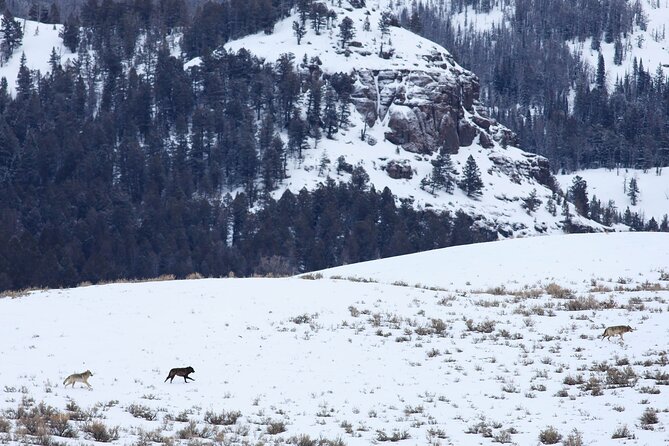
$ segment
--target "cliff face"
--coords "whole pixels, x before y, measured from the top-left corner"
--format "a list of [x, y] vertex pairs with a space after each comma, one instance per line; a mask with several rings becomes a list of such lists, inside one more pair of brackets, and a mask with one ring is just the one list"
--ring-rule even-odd
[[[368, 126], [382, 125], [386, 127], [384, 134], [386, 140], [409, 152], [430, 155], [443, 148], [448, 153], [456, 155], [461, 147], [477, 146], [486, 149], [517, 144], [517, 138], [511, 131], [483, 114], [479, 102], [479, 82], [474, 74], [456, 65], [450, 55], [436, 51], [422, 58], [429, 64], [423, 70], [396, 69], [354, 69], [355, 90], [352, 96], [354, 105]], [[549, 169], [548, 160], [539, 156], [527, 154], [525, 160], [513, 161], [499, 153], [492, 153], [489, 158], [495, 163], [497, 170], [511, 176], [512, 181], [518, 182], [520, 177], [533, 178], [541, 184], [554, 188], [554, 180]]]
[[456, 65], [450, 55], [436, 51], [422, 57], [427, 63], [425, 69], [418, 70], [402, 69], [355, 69], [356, 89], [353, 95], [354, 104], [369, 126], [374, 126], [377, 121], [386, 122], [390, 130], [386, 135], [387, 140], [411, 152], [420, 153], [431, 153], [443, 146], [450, 153], [457, 153], [459, 147], [467, 147], [477, 142], [484, 148], [494, 147], [493, 141], [511, 145], [517, 142], [514, 134], [479, 112], [479, 95], [480, 89], [478, 79], [474, 74]]

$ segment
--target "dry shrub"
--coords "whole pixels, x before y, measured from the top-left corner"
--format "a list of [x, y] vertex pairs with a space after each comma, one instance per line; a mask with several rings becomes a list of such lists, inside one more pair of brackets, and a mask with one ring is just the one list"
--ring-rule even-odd
[[487, 294], [495, 295], [499, 296], [509, 294], [506, 289], [504, 285], [489, 288], [484, 292]]
[[177, 436], [181, 439], [204, 438], [210, 438], [216, 433], [206, 425], [201, 428], [200, 429], [195, 421], [190, 421], [187, 426], [177, 432]]
[[266, 277], [282, 277], [291, 276], [297, 273], [298, 271], [289, 258], [276, 255], [268, 257], [264, 256], [261, 257], [258, 264], [254, 270], [254, 275]]
[[154, 410], [147, 406], [139, 404], [132, 404], [127, 408], [127, 412], [128, 412], [136, 418], [141, 418], [150, 421], [154, 421], [157, 417], [157, 411]]
[[397, 442], [401, 440], [405, 440], [411, 438], [410, 434], [406, 431], [395, 430], [391, 435], [387, 435], [383, 430], [377, 430], [377, 435], [376, 440], [380, 442], [390, 441], [393, 442]]
[[232, 411], [228, 412], [224, 411], [218, 414], [211, 411], [207, 411], [204, 417], [204, 421], [210, 424], [217, 425], [223, 425], [227, 426], [236, 424], [237, 420], [241, 417], [241, 412], [237, 411]]
[[563, 440], [562, 445], [563, 446], [583, 446], [584, 444], [582, 437], [582, 435], [577, 429], [573, 429], [571, 433]]
[[9, 433], [11, 429], [12, 425], [11, 421], [3, 417], [0, 417], [0, 433]]
[[17, 419], [18, 425], [24, 434], [36, 436], [45, 436], [48, 432], [48, 426], [47, 421], [58, 413], [56, 409], [41, 402], [40, 404], [29, 409], [23, 405], [18, 408], [17, 413]]
[[85, 421], [90, 420], [91, 416], [90, 414], [84, 411], [78, 406], [74, 400], [69, 399], [65, 407], [68, 412], [67, 414], [69, 419], [75, 421]]
[[561, 436], [557, 430], [554, 427], [550, 426], [539, 433], [539, 441], [543, 444], [557, 444], [562, 438], [562, 434]]
[[0, 292], [0, 298], [13, 298], [11, 299], [23, 297], [28, 295], [32, 292], [39, 291], [43, 291], [47, 288], [24, 288], [26, 289], [14, 290], [7, 290]]
[[436, 318], [438, 319], [431, 319], [431, 327], [435, 334], [442, 335], [445, 331], [448, 328], [446, 323], [441, 319]]
[[595, 376], [591, 376], [590, 379], [580, 388], [584, 391], [590, 391], [592, 396], [599, 396], [603, 395], [603, 393], [601, 385], [601, 381]]
[[173, 440], [169, 437], [164, 436], [162, 431], [160, 429], [156, 429], [151, 431], [145, 431], [140, 428], [139, 433], [140, 440], [137, 444], [137, 446], [142, 445], [150, 445], [154, 443], [158, 443], [162, 445], [168, 446], [173, 445]]
[[308, 435], [302, 434], [296, 437], [292, 437], [286, 440], [286, 444], [290, 444], [298, 446], [346, 446], [342, 439], [331, 440], [324, 438], [313, 439]]
[[634, 387], [638, 380], [638, 376], [630, 366], [618, 368], [613, 367], [609, 368], [606, 372], [607, 373], [606, 382], [609, 387]]
[[563, 287], [555, 283], [551, 283], [546, 285], [545, 289], [546, 293], [555, 298], [564, 299], [570, 298], [574, 294], [572, 290]]
[[167, 281], [171, 281], [176, 279], [175, 275], [171, 274], [164, 274], [154, 278], [149, 278], [141, 280], [139, 281], [144, 282], [152, 282]]
[[105, 442], [105, 443], [114, 441], [119, 438], [119, 426], [109, 428], [105, 424], [100, 421], [91, 421], [85, 423], [82, 427], [82, 431], [89, 435], [93, 440], [100, 442]]
[[612, 435], [611, 439], [618, 439], [625, 438], [630, 439], [634, 438], [634, 436], [630, 431], [627, 426], [628, 425], [621, 425], [623, 426], [618, 426]]
[[649, 407], [650, 408], [646, 408], [640, 418], [641, 424], [645, 426], [656, 424], [660, 421], [659, 420], [657, 414], [657, 410], [654, 409]]
[[575, 377], [568, 375], [563, 379], [563, 383], [566, 385], [572, 385], [583, 384], [584, 380], [583, 376], [579, 374]]
[[465, 323], [468, 331], [474, 331], [482, 333], [492, 333], [495, 329], [496, 321], [486, 320], [475, 325], [473, 319], [468, 319]]
[[70, 423], [70, 419], [68, 414], [62, 413], [57, 413], [50, 416], [48, 421], [48, 425], [50, 434], [61, 437], [72, 438], [77, 438], [77, 431], [75, 427]]
[[286, 426], [284, 422], [282, 421], [270, 421], [267, 427], [267, 433], [271, 435], [275, 435], [286, 431]]
[[568, 301], [564, 304], [564, 308], [569, 311], [577, 311], [592, 310], [596, 310], [601, 308], [601, 304], [597, 299], [592, 296], [586, 297], [580, 297]]

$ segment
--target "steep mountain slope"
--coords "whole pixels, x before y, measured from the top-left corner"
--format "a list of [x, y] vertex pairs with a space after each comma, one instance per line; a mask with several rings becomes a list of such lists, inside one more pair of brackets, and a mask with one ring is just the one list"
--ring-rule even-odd
[[[353, 7], [345, 1], [343, 7], [327, 5], [337, 14], [337, 21], [325, 26], [318, 35], [310, 28], [298, 44], [292, 25], [300, 22], [297, 14], [277, 24], [272, 35], [259, 34], [228, 43], [225, 48], [231, 51], [246, 50], [269, 61], [275, 61], [282, 53], [291, 53], [304, 62], [301, 67], [305, 72], [322, 70], [325, 76], [344, 71], [354, 76], [355, 90], [352, 96], [355, 107], [350, 128], [341, 131], [331, 140], [319, 141], [315, 149], [307, 151], [304, 160], [294, 168], [284, 186], [294, 190], [320, 182], [327, 176], [340, 180], [349, 179], [333, 161], [342, 156], [346, 164], [363, 166], [377, 190], [388, 186], [398, 198], [410, 198], [418, 206], [455, 211], [460, 209], [480, 219], [479, 224], [503, 235], [525, 235], [561, 230], [563, 216], [551, 214], [546, 207], [552, 195], [553, 180], [546, 159], [514, 148], [515, 137], [510, 131], [485, 115], [479, 101], [479, 84], [475, 75], [459, 66], [445, 49], [402, 28], [391, 26], [386, 30], [381, 29], [382, 16], [389, 4], [385, 2], [371, 2], [364, 6]], [[457, 176], [461, 181], [467, 157], [472, 156], [480, 170], [484, 187], [480, 197], [472, 197], [457, 189], [451, 194], [441, 190], [421, 190], [421, 181], [429, 176], [440, 148], [451, 155]], [[354, 36], [350, 43], [342, 45], [339, 26], [346, 18], [352, 20]], [[526, 212], [523, 204], [533, 191], [541, 203], [533, 212]], [[576, 224], [592, 228], [600, 227], [576, 216]], [[187, 67], [200, 62], [195, 60], [188, 63]]]
[[[669, 255], [668, 235], [624, 233], [537, 237], [464, 246], [333, 269], [299, 278], [198, 280], [88, 286], [72, 289], [36, 291], [17, 298], [0, 298], [0, 322], [3, 394], [0, 404], [0, 441], [10, 444], [93, 444], [107, 435], [112, 444], [290, 444], [361, 445], [405, 439], [401, 444], [538, 444], [540, 437], [559, 436], [573, 444], [610, 445], [613, 437], [635, 445], [660, 444], [666, 437], [667, 336], [669, 287], [665, 261]], [[90, 368], [92, 389], [63, 387], [64, 376]], [[192, 366], [194, 382], [164, 382], [170, 367]], [[604, 326], [629, 325], [636, 331], [608, 340], [600, 339]]]

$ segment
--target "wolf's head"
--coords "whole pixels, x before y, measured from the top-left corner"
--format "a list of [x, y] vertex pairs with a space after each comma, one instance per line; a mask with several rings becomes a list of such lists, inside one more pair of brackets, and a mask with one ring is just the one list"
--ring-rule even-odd
[[194, 373], [194, 369], [193, 368], [189, 366], [190, 367], [187, 367], [186, 371], [189, 373]]
[[83, 374], [83, 375], [92, 376], [93, 376], [92, 372], [90, 370], [86, 370]]
[[634, 330], [629, 325], [624, 327], [627, 332], [633, 332]]

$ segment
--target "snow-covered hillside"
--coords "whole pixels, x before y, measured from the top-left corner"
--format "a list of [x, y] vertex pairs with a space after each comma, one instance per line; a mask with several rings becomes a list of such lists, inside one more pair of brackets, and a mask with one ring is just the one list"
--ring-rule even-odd
[[[638, 5], [645, 18], [645, 27], [639, 26], [636, 16], [629, 18], [636, 22], [632, 32], [624, 35], [621, 41], [623, 48], [623, 56], [621, 65], [614, 64], [614, 43], [600, 42], [601, 52], [604, 58], [608, 86], [612, 89], [617, 79], [622, 79], [625, 75], [633, 72], [634, 59], [651, 73], [655, 73], [658, 67], [662, 67], [666, 75], [666, 71], [669, 66], [669, 31], [667, 27], [669, 20], [669, 3], [665, 0], [639, 0]], [[477, 12], [473, 6], [466, 6], [461, 13], [453, 13], [450, 17], [452, 24], [466, 32], [473, 31], [486, 31], [498, 26], [508, 25], [515, 13], [515, 1], [504, 1], [502, 2], [490, 2], [491, 6], [490, 11], [485, 13]], [[599, 51], [592, 49], [592, 39], [588, 38], [583, 41], [575, 40], [569, 43], [573, 51], [581, 56], [593, 70], [593, 75], [598, 63]], [[450, 1], [445, 1], [443, 10], [449, 11]], [[436, 2], [427, 1], [428, 5]], [[636, 2], [627, 2], [631, 4]]]
[[[643, 216], [647, 222], [653, 217], [659, 224], [665, 215], [669, 214], [669, 179], [664, 169], [650, 169], [645, 171], [638, 169], [620, 169], [610, 170], [602, 168], [580, 171], [570, 174], [556, 176], [563, 190], [567, 189], [572, 183], [573, 178], [578, 175], [585, 179], [588, 185], [588, 193], [590, 198], [595, 197], [605, 205], [612, 199], [619, 211], [624, 212], [628, 206], [631, 211]], [[628, 187], [632, 178], [636, 179], [639, 190], [636, 206], [631, 203]]]
[[[666, 411], [667, 357], [669, 235], [623, 233], [540, 237], [479, 244], [349, 266], [306, 276], [282, 279], [216, 279], [85, 286], [76, 289], [36, 291], [21, 297], [0, 299], [0, 376], [4, 396], [0, 402], [0, 442], [15, 444], [47, 444], [48, 437], [62, 445], [94, 444], [91, 438], [110, 434], [114, 444], [331, 444], [362, 445], [404, 439], [400, 444], [537, 444], [553, 434], [582, 439], [585, 445], [610, 445], [614, 436], [629, 444], [648, 445], [664, 442], [669, 416]], [[91, 369], [93, 389], [64, 387], [62, 381], [68, 374]], [[170, 367], [193, 366], [195, 382], [163, 382]], [[599, 338], [605, 326], [630, 325], [636, 331], [606, 341]]]
[[[479, 218], [480, 224], [505, 235], [521, 236], [562, 230], [561, 214], [552, 215], [546, 207], [552, 194], [547, 185], [550, 180], [546, 159], [523, 152], [507, 143], [514, 138], [507, 129], [485, 116], [478, 102], [478, 82], [473, 74], [456, 64], [447, 50], [402, 28], [390, 27], [387, 35], [382, 33], [378, 26], [382, 13], [392, 6], [387, 2], [367, 2], [365, 7], [353, 8], [345, 1], [343, 7], [329, 5], [337, 14], [337, 21], [318, 35], [310, 28], [299, 45], [293, 31], [293, 23], [299, 21], [297, 14], [278, 23], [271, 35], [261, 33], [226, 44], [226, 49], [236, 51], [242, 48], [273, 63], [282, 53], [293, 53], [298, 61], [318, 60], [319, 66], [325, 73], [346, 72], [355, 76], [357, 89], [363, 97], [353, 113], [351, 127], [341, 130], [332, 140], [322, 139], [313, 150], [308, 150], [303, 161], [294, 163], [289, 178], [283, 186], [294, 191], [312, 187], [330, 177], [340, 181], [348, 180], [349, 175], [338, 170], [336, 161], [341, 155], [348, 164], [362, 166], [370, 176], [370, 183], [380, 190], [387, 185], [398, 198], [411, 198], [416, 206], [455, 211], [460, 209]], [[458, 188], [452, 194], [437, 190], [432, 193], [420, 188], [422, 182], [430, 173], [440, 145], [429, 145], [443, 137], [449, 142], [449, 128], [453, 132], [456, 142], [451, 154], [457, 175], [461, 179], [466, 160], [471, 154], [480, 169], [484, 187], [481, 198], [471, 198]], [[340, 41], [338, 25], [346, 17], [352, 18], [355, 30], [354, 45], [343, 51]], [[541, 203], [533, 213], [527, 213], [522, 202], [534, 189]], [[389, 176], [389, 165], [405, 166], [408, 176], [399, 179]], [[454, 102], [442, 104], [434, 92], [458, 98]], [[580, 219], [577, 223], [601, 230], [597, 224]], [[444, 117], [430, 121], [430, 109]], [[187, 67], [200, 62], [195, 60], [187, 63]]]
[[[631, 33], [624, 36], [622, 43], [624, 51], [621, 65], [614, 65], [614, 43], [601, 42], [601, 52], [604, 58], [608, 84], [612, 89], [617, 79], [622, 79], [627, 74], [633, 74], [634, 59], [651, 73], [656, 73], [657, 68], [662, 68], [666, 77], [669, 64], [669, 30], [666, 29], [669, 22], [669, 4], [664, 0], [639, 0], [647, 21], [646, 30], [637, 25]], [[572, 46], [592, 67], [597, 67], [599, 52], [592, 49], [592, 40], [587, 38], [585, 42], [574, 42]]]
[[0, 65], [0, 78], [4, 76], [7, 80], [10, 93], [15, 91], [18, 72], [22, 55], [25, 54], [26, 58], [26, 66], [31, 70], [38, 70], [42, 73], [46, 73], [50, 71], [49, 61], [53, 50], [55, 49], [56, 53], [60, 58], [61, 63], [65, 64], [67, 61], [75, 59], [77, 54], [72, 54], [63, 44], [63, 42], [59, 35], [62, 30], [62, 25], [43, 24], [33, 21], [20, 19], [24, 35], [22, 40], [22, 44], [18, 47], [10, 58], [4, 64]]

